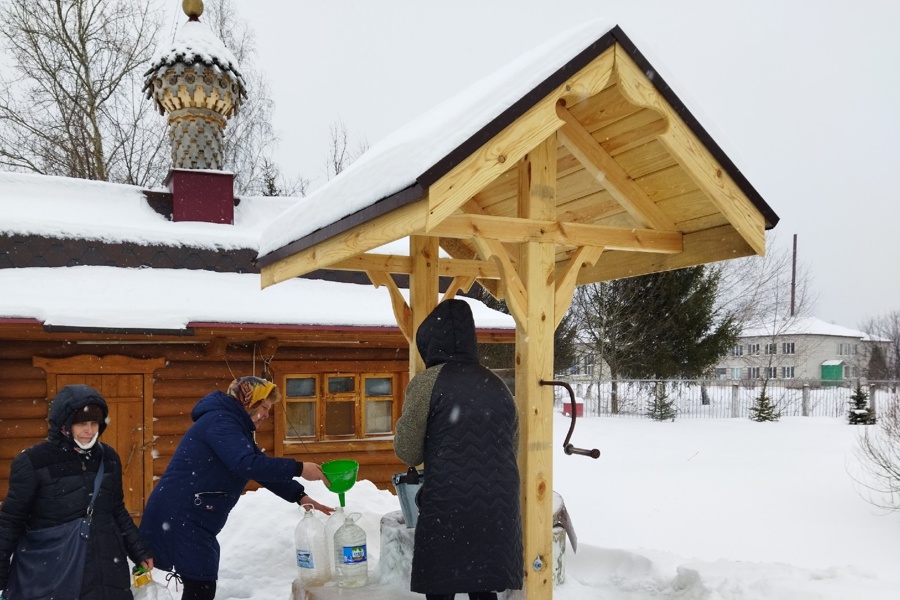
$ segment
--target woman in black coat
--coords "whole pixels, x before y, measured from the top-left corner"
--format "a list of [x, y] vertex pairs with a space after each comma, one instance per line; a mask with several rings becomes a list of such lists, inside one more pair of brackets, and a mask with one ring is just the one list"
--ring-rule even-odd
[[10, 562], [20, 538], [26, 530], [48, 528], [85, 516], [100, 463], [101, 445], [105, 473], [94, 506], [80, 600], [133, 600], [128, 558], [150, 570], [153, 566], [150, 547], [142, 538], [124, 504], [121, 461], [114, 448], [97, 440], [106, 428], [107, 403], [95, 390], [85, 385], [70, 385], [62, 388], [51, 403], [47, 440], [23, 451], [12, 461], [8, 494], [0, 509], [0, 590], [6, 590], [10, 572]]
[[520, 481], [517, 463], [518, 415], [511, 393], [499, 377], [478, 363], [475, 327], [471, 309], [465, 301], [454, 299], [441, 302], [423, 322], [416, 333], [416, 345], [427, 369], [414, 377], [408, 385], [402, 415], [398, 421], [394, 444], [396, 455], [410, 467], [424, 463], [425, 475], [419, 505], [419, 513], [415, 533], [410, 590], [425, 594], [428, 600], [451, 599], [457, 593], [469, 593], [470, 599], [493, 599], [498, 591], [522, 588], [524, 568], [520, 502]]

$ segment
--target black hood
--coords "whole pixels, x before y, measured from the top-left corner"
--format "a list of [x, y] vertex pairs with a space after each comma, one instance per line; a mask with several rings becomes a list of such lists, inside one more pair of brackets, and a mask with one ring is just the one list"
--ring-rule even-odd
[[[106, 420], [108, 416], [108, 407], [104, 398], [95, 390], [87, 385], [77, 384], [64, 386], [57, 394], [50, 405], [48, 435], [48, 441], [58, 441], [71, 438], [71, 431], [72, 423], [75, 413], [88, 405], [93, 404], [100, 406], [103, 414], [103, 420], [99, 422], [99, 434], [102, 435], [106, 428]], [[64, 426], [70, 434], [69, 438], [65, 438], [59, 429]]]
[[418, 329], [416, 335], [416, 346], [427, 367], [449, 362], [470, 363], [477, 363], [477, 341], [474, 320], [470, 306], [464, 300], [450, 299], [442, 302], [427, 316]]

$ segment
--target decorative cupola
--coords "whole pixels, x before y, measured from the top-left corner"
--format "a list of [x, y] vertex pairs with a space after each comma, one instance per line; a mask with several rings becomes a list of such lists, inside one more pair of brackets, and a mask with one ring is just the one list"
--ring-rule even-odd
[[246, 94], [243, 78], [233, 55], [199, 18], [203, 12], [203, 0], [183, 0], [182, 7], [189, 19], [170, 43], [161, 47], [145, 76], [144, 90], [148, 99], [154, 100], [160, 113], [168, 117], [173, 166], [164, 183], [172, 194], [172, 213], [174, 221], [202, 221], [232, 224], [234, 215], [233, 174], [221, 171], [223, 164], [223, 134], [227, 120], [236, 114]]

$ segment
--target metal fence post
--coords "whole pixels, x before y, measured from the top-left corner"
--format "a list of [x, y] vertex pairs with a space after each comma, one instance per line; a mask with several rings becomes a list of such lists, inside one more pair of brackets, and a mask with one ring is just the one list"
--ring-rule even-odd
[[805, 383], [804, 382], [802, 390], [802, 400], [801, 404], [802, 416], [809, 416], [809, 407], [810, 389], [809, 384]]
[[869, 410], [871, 411], [871, 415], [873, 419], [877, 417], [877, 413], [876, 396], [877, 386], [874, 384], [869, 384]]
[[740, 415], [740, 405], [739, 384], [735, 383], [732, 386], [731, 411], [731, 418], [738, 418]]

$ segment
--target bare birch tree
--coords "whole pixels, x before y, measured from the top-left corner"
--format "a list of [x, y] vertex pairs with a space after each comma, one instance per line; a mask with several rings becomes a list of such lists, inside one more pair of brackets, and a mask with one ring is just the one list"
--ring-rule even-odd
[[142, 71], [154, 51], [160, 20], [147, 0], [4, 0], [0, 6], [0, 36], [9, 64], [0, 77], [0, 167], [12, 170], [143, 185], [160, 181], [170, 162], [164, 124], [140, 94]]
[[355, 149], [350, 149], [348, 129], [340, 119], [330, 125], [330, 139], [327, 158], [325, 166], [327, 179], [331, 179], [339, 174], [368, 149], [368, 143], [364, 138], [359, 140]]

